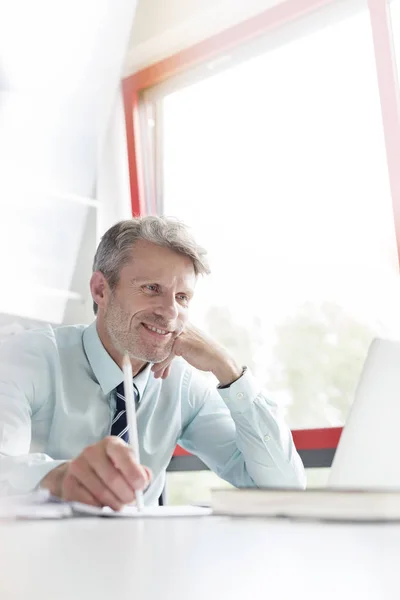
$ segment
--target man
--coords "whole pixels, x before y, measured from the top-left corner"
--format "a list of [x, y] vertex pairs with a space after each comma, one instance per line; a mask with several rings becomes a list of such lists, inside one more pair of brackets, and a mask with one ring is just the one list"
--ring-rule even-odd
[[[118, 509], [135, 499], [135, 490], [145, 489], [145, 504], [155, 504], [164, 486], [166, 469], [177, 443], [198, 456], [221, 477], [238, 487], [251, 486], [303, 487], [305, 482], [303, 465], [294, 447], [290, 432], [277, 418], [274, 404], [264, 396], [249, 370], [238, 365], [225, 349], [188, 323], [188, 311], [198, 277], [209, 272], [204, 250], [198, 246], [180, 222], [162, 217], [146, 217], [120, 222], [105, 233], [96, 252], [90, 286], [97, 320], [89, 326], [71, 326], [24, 332], [0, 344], [0, 492], [4, 494], [25, 493], [40, 486], [65, 499]], [[132, 365], [142, 466], [138, 464], [126, 442], [128, 434], [123, 386], [122, 357], [129, 353]], [[211, 371], [220, 382], [216, 390], [207, 384], [198, 371]]]

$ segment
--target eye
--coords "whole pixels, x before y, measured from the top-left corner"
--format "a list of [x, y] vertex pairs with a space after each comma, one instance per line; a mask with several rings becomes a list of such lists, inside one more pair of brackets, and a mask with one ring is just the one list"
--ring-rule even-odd
[[178, 301], [183, 304], [186, 305], [189, 303], [189, 297], [185, 294], [178, 294], [177, 297]]
[[148, 284], [143, 286], [143, 289], [148, 292], [155, 293], [159, 291], [159, 286], [156, 284]]

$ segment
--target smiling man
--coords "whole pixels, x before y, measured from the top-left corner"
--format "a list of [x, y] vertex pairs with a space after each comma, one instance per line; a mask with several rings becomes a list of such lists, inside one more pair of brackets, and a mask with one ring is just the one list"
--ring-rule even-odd
[[[134, 500], [136, 489], [145, 489], [145, 504], [155, 504], [164, 486], [166, 469], [177, 443], [196, 455], [221, 477], [238, 487], [304, 487], [304, 470], [288, 429], [278, 418], [275, 404], [265, 396], [249, 370], [237, 364], [225, 349], [189, 323], [189, 308], [198, 277], [209, 272], [205, 251], [197, 245], [185, 227], [178, 221], [161, 217], [146, 217], [120, 222], [105, 233], [96, 252], [90, 286], [97, 320], [89, 326], [71, 326], [24, 332], [9, 339], [0, 345], [0, 494], [24, 493], [41, 486], [62, 498], [117, 509]], [[123, 387], [122, 358], [126, 352], [131, 359], [142, 465], [137, 464], [127, 442], [129, 436]], [[206, 382], [198, 371], [212, 372], [220, 382], [216, 388]]]

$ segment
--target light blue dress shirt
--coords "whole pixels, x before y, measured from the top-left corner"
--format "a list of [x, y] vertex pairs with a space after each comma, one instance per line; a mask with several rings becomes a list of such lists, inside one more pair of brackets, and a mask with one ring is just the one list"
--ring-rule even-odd
[[[114, 390], [123, 379], [123, 373], [101, 344], [95, 322], [89, 326], [73, 326], [27, 331], [8, 338], [0, 344], [0, 495], [19, 494], [33, 490], [48, 472], [64, 461], [75, 457], [86, 447], [109, 435], [115, 407]], [[221, 477], [237, 487], [259, 486], [304, 487], [305, 477], [303, 465], [295, 449], [289, 429], [278, 418], [275, 404], [265, 397], [255, 379], [249, 371], [226, 389], [213, 388], [205, 378], [182, 359], [174, 359], [169, 377], [164, 380], [154, 378], [149, 366], [134, 378], [140, 397], [137, 415], [141, 462], [151, 468], [154, 477], [145, 495], [146, 504], [155, 504], [164, 486], [165, 472], [177, 443], [197, 456]]]

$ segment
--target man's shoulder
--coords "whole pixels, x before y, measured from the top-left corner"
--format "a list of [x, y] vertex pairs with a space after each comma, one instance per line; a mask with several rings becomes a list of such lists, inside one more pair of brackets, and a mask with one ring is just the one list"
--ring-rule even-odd
[[53, 329], [55, 338], [58, 345], [63, 347], [76, 345], [77, 343], [81, 343], [84, 331], [87, 329], [88, 325], [79, 324], [75, 324], [77, 325], [60, 326]]
[[75, 325], [54, 327], [48, 323], [40, 327], [24, 330], [6, 337], [0, 340], [0, 347], [5, 353], [13, 349], [25, 350], [34, 349], [38, 352], [50, 352], [55, 350], [59, 347], [74, 345], [82, 339], [83, 332], [87, 327], [84, 325]]

